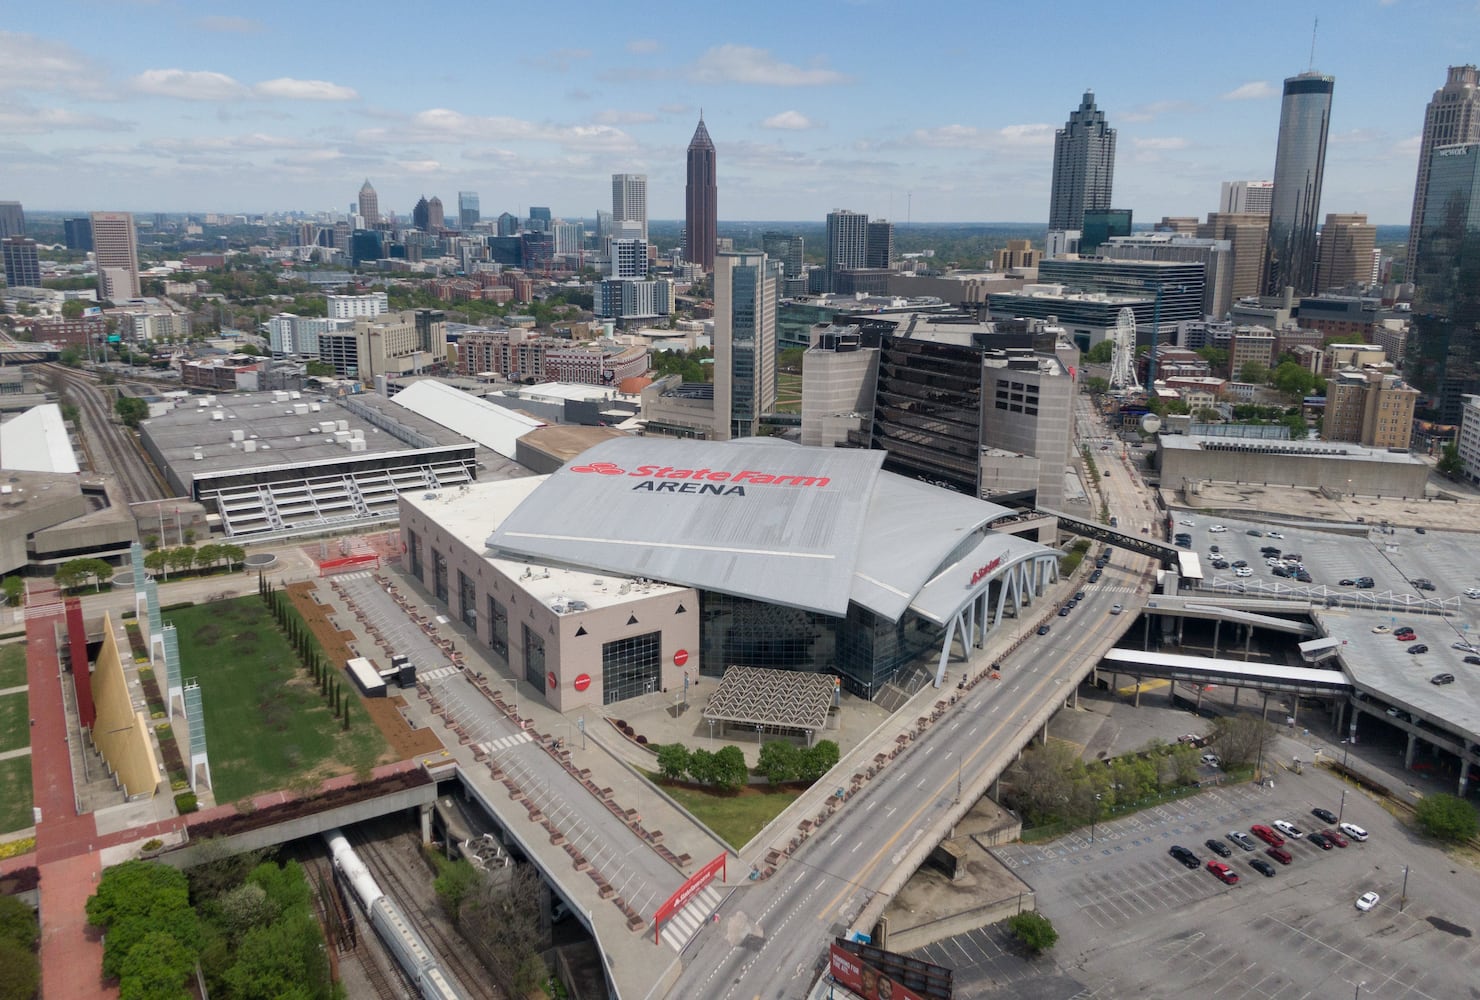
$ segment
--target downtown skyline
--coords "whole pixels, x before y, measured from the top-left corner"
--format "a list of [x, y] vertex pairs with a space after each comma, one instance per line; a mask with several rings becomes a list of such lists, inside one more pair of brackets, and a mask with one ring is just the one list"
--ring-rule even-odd
[[[908, 12], [870, 1], [788, 10], [786, 19], [739, 12], [640, 23], [603, 7], [576, 5], [579, 16], [556, 21], [534, 9], [509, 8], [488, 19], [476, 5], [453, 3], [417, 19], [404, 8], [368, 2], [349, 19], [339, 10], [265, 3], [243, 18], [175, 4], [68, 4], [14, 11], [0, 37], [0, 194], [37, 211], [345, 211], [366, 176], [378, 190], [381, 211], [406, 216], [422, 194], [452, 204], [459, 190], [480, 192], [484, 218], [549, 204], [557, 215], [590, 216], [609, 204], [612, 173], [647, 174], [650, 219], [684, 217], [684, 150], [701, 110], [718, 149], [721, 220], [815, 218], [841, 207], [896, 221], [1046, 221], [1055, 131], [1089, 88], [1118, 135], [1114, 202], [1143, 222], [1216, 210], [1220, 181], [1272, 178], [1282, 80], [1309, 68], [1311, 20], [1321, 15], [1313, 66], [1336, 79], [1322, 212], [1365, 212], [1375, 224], [1403, 224], [1410, 214], [1425, 105], [1451, 65], [1480, 61], [1480, 17], [1456, 4], [1370, 1], [1359, 5], [1250, 3], [1233, 26], [1217, 10], [1118, 9], [1112, 22], [1101, 5], [1063, 3], [1051, 19], [1033, 11], [966, 6]], [[376, 40], [423, 38], [415, 53]], [[1255, 46], [1248, 31], [1278, 24]], [[1084, 20], [1094, 31], [1063, 30]]]

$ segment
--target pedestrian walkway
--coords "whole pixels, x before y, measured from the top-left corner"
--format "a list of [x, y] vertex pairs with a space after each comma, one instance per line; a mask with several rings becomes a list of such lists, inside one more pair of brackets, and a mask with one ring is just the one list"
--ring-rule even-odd
[[501, 738], [495, 740], [476, 744], [477, 748], [488, 754], [495, 754], [510, 747], [523, 743], [531, 742], [532, 738], [526, 731]]
[[0, 690], [0, 697], [16, 694], [26, 693], [29, 689], [29, 685], [20, 685], [9, 688]]
[[30, 755], [32, 751], [30, 746], [26, 746], [8, 751], [0, 752], [0, 761], [3, 761]]
[[723, 900], [724, 896], [711, 885], [705, 888], [666, 922], [661, 931], [661, 939], [675, 951], [681, 952]]

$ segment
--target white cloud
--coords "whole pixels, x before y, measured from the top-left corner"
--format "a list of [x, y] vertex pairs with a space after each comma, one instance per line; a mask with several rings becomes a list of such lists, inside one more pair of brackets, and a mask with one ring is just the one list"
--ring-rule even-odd
[[806, 115], [794, 110], [787, 110], [771, 116], [762, 121], [761, 126], [769, 129], [792, 130], [808, 130], [820, 127], [818, 123], [810, 119]]
[[636, 54], [645, 54], [657, 52], [661, 47], [659, 42], [654, 39], [636, 39], [629, 41], [626, 45], [626, 50], [631, 53]]
[[741, 45], [728, 44], [708, 49], [688, 71], [689, 78], [700, 83], [717, 84], [732, 83], [783, 86], [816, 86], [847, 82], [848, 78], [840, 72], [823, 67], [805, 68], [781, 62], [767, 50]]
[[1052, 144], [1056, 130], [1055, 125], [1039, 123], [1021, 124], [1005, 126], [997, 131], [997, 136], [1002, 145], [1020, 147], [1039, 147]]
[[1186, 149], [1189, 145], [1188, 139], [1180, 137], [1135, 137], [1132, 141], [1134, 146], [1137, 150], [1160, 151], [1169, 151]]
[[1222, 100], [1250, 100], [1265, 99], [1279, 96], [1280, 90], [1273, 85], [1266, 81], [1252, 81], [1241, 85], [1233, 90], [1221, 95]]
[[265, 81], [256, 85], [252, 91], [257, 95], [263, 97], [297, 100], [328, 101], [344, 101], [357, 99], [358, 95], [354, 89], [326, 81], [316, 80], [302, 80], [286, 77]]
[[569, 148], [619, 151], [634, 149], [636, 145], [631, 136], [620, 129], [605, 124], [559, 125], [540, 123], [504, 116], [473, 116], [442, 107], [414, 113], [396, 126], [365, 129], [356, 134], [360, 142], [372, 145], [390, 142], [455, 143], [472, 141], [501, 142], [516, 140], [552, 142]]
[[410, 161], [398, 161], [400, 167], [407, 172], [417, 174], [429, 174], [439, 172], [442, 168], [440, 161], [425, 159]]
[[692, 105], [681, 103], [668, 103], [659, 106], [660, 112], [671, 115], [690, 114], [694, 109]]
[[85, 97], [100, 98], [117, 96], [107, 90], [104, 71], [89, 57], [67, 45], [33, 35], [0, 30], [0, 94], [11, 94], [22, 91], [67, 93]]
[[155, 69], [146, 71], [133, 78], [132, 85], [136, 91], [149, 95], [186, 100], [229, 100], [243, 98], [248, 92], [246, 87], [231, 77], [224, 74], [208, 71], [190, 71], [178, 69]]
[[625, 125], [650, 123], [656, 121], [658, 116], [649, 112], [627, 111], [608, 109], [600, 112], [593, 116], [595, 121], [602, 124], [615, 125]]
[[1422, 148], [1422, 135], [1413, 135], [1405, 138], [1396, 143], [1393, 148], [1394, 152], [1401, 155], [1417, 157]]
[[1340, 132], [1334, 132], [1329, 135], [1329, 142], [1333, 145], [1353, 145], [1379, 141], [1386, 138], [1387, 134], [1379, 129], [1371, 128], [1356, 128]]
[[592, 55], [591, 49], [563, 48], [526, 57], [525, 61], [531, 65], [560, 72], [566, 72], [574, 62], [588, 58]]
[[1136, 106], [1116, 116], [1117, 120], [1129, 122], [1147, 122], [1165, 114], [1194, 111], [1194, 106], [1188, 102], [1179, 100], [1162, 100]]
[[314, 140], [260, 133], [220, 136], [200, 136], [184, 138], [160, 138], [148, 143], [151, 148], [171, 152], [241, 152], [257, 150], [310, 149], [321, 148], [323, 143]]
[[246, 17], [222, 15], [200, 17], [194, 22], [197, 27], [210, 32], [234, 34], [254, 34], [263, 31], [265, 26], [260, 22]]
[[45, 134], [56, 130], [71, 129], [118, 131], [130, 130], [133, 126], [129, 123], [55, 107], [36, 108], [22, 102], [0, 103], [0, 134]]

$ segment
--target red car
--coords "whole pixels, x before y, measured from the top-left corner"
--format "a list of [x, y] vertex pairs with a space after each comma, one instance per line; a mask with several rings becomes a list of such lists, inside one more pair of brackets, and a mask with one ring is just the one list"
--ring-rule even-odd
[[1234, 885], [1238, 883], [1239, 879], [1238, 875], [1230, 869], [1228, 865], [1220, 861], [1210, 860], [1206, 864], [1206, 869], [1227, 885]]
[[1250, 831], [1257, 837], [1265, 842], [1273, 848], [1279, 848], [1283, 846], [1285, 842], [1284, 838], [1270, 827], [1260, 824], [1251, 825]]
[[1346, 848], [1350, 842], [1341, 834], [1333, 829], [1328, 829], [1321, 832], [1325, 839], [1339, 848]]
[[1283, 865], [1288, 865], [1293, 861], [1293, 857], [1290, 852], [1279, 846], [1271, 846], [1266, 849], [1265, 853]]
[[1395, 639], [1400, 642], [1410, 642], [1416, 640], [1416, 633], [1410, 632], [1406, 632], [1402, 633], [1395, 633]]

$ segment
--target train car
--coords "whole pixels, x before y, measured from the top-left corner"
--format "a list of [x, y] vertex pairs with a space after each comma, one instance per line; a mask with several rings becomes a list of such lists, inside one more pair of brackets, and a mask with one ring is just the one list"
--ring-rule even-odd
[[324, 832], [323, 836], [329, 847], [334, 866], [349, 885], [362, 909], [368, 914], [373, 906], [384, 894], [367, 868], [355, 852], [341, 831], [335, 829]]
[[391, 951], [398, 964], [413, 982], [419, 982], [427, 970], [437, 965], [437, 961], [418, 933], [392, 901], [382, 896], [369, 911], [371, 924]]
[[434, 966], [426, 971], [418, 985], [424, 1000], [462, 1000], [463, 993], [452, 983], [451, 978], [438, 966]]

